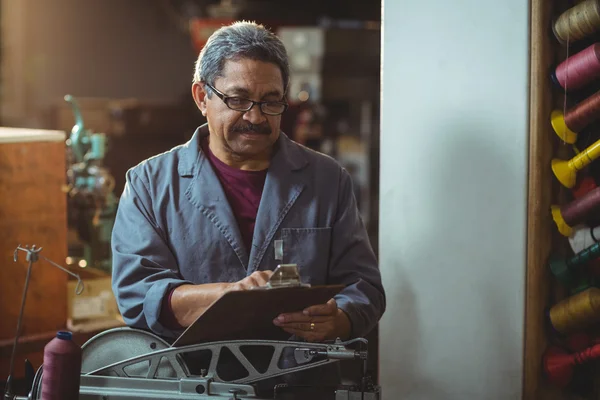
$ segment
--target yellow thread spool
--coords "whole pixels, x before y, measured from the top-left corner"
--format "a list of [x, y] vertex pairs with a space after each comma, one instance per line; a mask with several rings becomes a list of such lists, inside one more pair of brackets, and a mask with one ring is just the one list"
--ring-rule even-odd
[[577, 172], [583, 169], [600, 156], [600, 139], [568, 161], [557, 159], [553, 159], [551, 163], [552, 169], [556, 177], [562, 185], [568, 188], [574, 187], [576, 183], [576, 176]]
[[600, 0], [585, 0], [562, 13], [552, 27], [556, 38], [562, 43], [567, 43], [567, 38], [571, 41], [576, 41], [587, 37], [600, 30]]
[[567, 334], [586, 329], [600, 321], [600, 288], [592, 287], [584, 291], [563, 300], [552, 307], [549, 313], [550, 320], [554, 329], [560, 333]]
[[555, 132], [561, 140], [569, 144], [574, 144], [577, 140], [577, 133], [572, 131], [566, 124], [562, 110], [553, 110], [551, 114], [551, 124]]
[[564, 236], [569, 237], [573, 234], [573, 228], [567, 224], [562, 215], [561, 211], [561, 207], [558, 205], [551, 205], [551, 214], [559, 232]]

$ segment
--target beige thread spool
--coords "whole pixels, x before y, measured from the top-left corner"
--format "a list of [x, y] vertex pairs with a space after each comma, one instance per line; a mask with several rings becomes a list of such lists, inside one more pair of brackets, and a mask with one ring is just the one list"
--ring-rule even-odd
[[566, 43], [567, 39], [572, 42], [585, 38], [600, 30], [600, 0], [586, 0], [578, 4], [563, 12], [552, 26], [555, 35], [559, 42]]

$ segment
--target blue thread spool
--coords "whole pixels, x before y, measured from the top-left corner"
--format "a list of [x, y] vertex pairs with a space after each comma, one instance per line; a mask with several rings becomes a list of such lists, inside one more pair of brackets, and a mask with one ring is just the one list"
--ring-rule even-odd
[[77, 400], [79, 396], [80, 379], [82, 356], [81, 348], [73, 342], [71, 332], [63, 331], [59, 331], [54, 339], [53, 339], [45, 346], [44, 351], [42, 385], [42, 400]]

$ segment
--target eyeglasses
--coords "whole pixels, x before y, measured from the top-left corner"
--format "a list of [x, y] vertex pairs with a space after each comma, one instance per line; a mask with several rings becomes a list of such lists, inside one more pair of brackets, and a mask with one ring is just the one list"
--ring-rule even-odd
[[267, 115], [274, 116], [281, 115], [288, 107], [287, 103], [280, 101], [255, 101], [240, 97], [228, 96], [218, 90], [211, 85], [205, 82], [205, 85], [215, 92], [215, 93], [227, 106], [229, 108], [236, 111], [245, 112], [250, 111], [254, 105], [258, 105], [263, 113]]

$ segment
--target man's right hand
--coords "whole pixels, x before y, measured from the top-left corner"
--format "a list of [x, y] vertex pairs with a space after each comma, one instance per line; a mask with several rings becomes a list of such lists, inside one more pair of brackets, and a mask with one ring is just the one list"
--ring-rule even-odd
[[181, 285], [175, 289], [171, 298], [170, 308], [174, 317], [179, 325], [183, 327], [187, 327], [192, 323], [215, 301], [228, 291], [236, 291], [249, 290], [252, 288], [266, 285], [273, 272], [274, 271], [256, 271], [240, 281], [231, 283], [213, 283], [194, 285]]
[[252, 273], [252, 274], [241, 280], [232, 284], [231, 289], [236, 291], [243, 290], [249, 290], [256, 287], [265, 286], [268, 282], [270, 278], [274, 271], [266, 270], [268, 271], [256, 271]]

